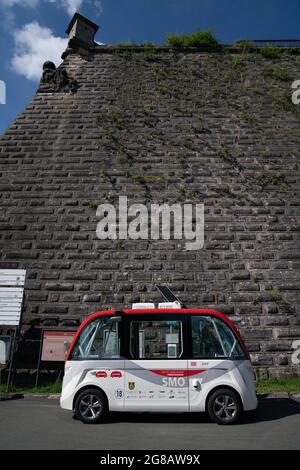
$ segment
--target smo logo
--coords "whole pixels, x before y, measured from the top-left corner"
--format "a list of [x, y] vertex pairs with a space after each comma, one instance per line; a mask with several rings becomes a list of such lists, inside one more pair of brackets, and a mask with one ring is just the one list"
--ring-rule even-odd
[[292, 84], [292, 89], [296, 90], [292, 93], [292, 103], [296, 105], [299, 105], [300, 103], [300, 80], [295, 80]]
[[168, 387], [184, 387], [185, 385], [185, 378], [183, 377], [164, 377], [162, 380], [162, 382], [163, 386]]
[[300, 364], [300, 340], [297, 340], [292, 343], [292, 348], [294, 351], [291, 357], [291, 360], [293, 364], [298, 365]]
[[0, 104], [6, 104], [6, 86], [4, 81], [0, 80]]

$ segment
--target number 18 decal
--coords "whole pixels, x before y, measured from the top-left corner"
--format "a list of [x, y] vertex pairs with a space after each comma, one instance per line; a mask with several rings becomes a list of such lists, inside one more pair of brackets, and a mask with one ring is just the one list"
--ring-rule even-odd
[[118, 388], [115, 392], [115, 396], [118, 400], [119, 399], [123, 398], [123, 390], [119, 389]]

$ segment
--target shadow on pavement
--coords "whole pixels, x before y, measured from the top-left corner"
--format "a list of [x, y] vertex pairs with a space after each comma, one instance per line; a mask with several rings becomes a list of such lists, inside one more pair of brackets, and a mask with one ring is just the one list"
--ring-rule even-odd
[[300, 402], [297, 401], [291, 398], [271, 398], [265, 399], [261, 398], [258, 402], [258, 406], [257, 410], [246, 413], [242, 419], [241, 423], [248, 424], [256, 422], [267, 421], [273, 421], [284, 418], [290, 416], [300, 414]]
[[[300, 414], [300, 403], [294, 399], [288, 398], [269, 398], [267, 399], [259, 399], [258, 408], [255, 410], [245, 413], [239, 422], [238, 425], [278, 420], [293, 415]], [[107, 422], [112, 423], [122, 422], [141, 423], [172, 423], [176, 424], [189, 423], [210, 423], [211, 421], [206, 413], [138, 413], [121, 413], [111, 412], [107, 418]]]

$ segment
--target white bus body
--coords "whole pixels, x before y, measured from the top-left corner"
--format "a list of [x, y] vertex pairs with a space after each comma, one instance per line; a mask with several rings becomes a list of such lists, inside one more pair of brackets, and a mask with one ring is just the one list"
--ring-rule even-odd
[[211, 418], [219, 424], [230, 424], [236, 422], [243, 411], [254, 410], [257, 406], [257, 402], [251, 365], [249, 355], [241, 337], [231, 321], [220, 313], [212, 310], [179, 308], [141, 309], [136, 308], [131, 310], [97, 312], [89, 317], [80, 327], [70, 348], [66, 362], [62, 393], [60, 402], [62, 408], [75, 411], [79, 419], [86, 423], [101, 422], [108, 411], [157, 412], [208, 412]]

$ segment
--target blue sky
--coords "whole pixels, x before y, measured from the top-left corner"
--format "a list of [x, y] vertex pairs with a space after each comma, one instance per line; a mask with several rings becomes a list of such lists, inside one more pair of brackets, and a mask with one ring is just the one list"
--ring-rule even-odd
[[[187, 33], [199, 28], [203, 29], [212, 28], [221, 43], [230, 43], [240, 38], [253, 39], [299, 39], [300, 0], [294, 0], [0, 0], [0, 80], [6, 84], [6, 104], [0, 104], [0, 135], [4, 131], [27, 104], [36, 91], [41, 73], [41, 65], [46, 60], [52, 60], [58, 65], [66, 43], [66, 28], [73, 14], [76, 10], [101, 26], [95, 40], [108, 44], [117, 43], [123, 41], [163, 43], [167, 32]], [[4, 100], [0, 92], [0, 102]]]

